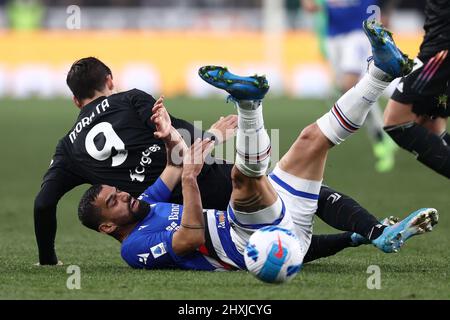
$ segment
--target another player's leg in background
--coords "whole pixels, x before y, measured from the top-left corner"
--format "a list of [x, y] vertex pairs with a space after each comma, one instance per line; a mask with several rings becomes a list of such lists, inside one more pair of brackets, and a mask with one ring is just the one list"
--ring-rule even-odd
[[446, 130], [447, 118], [439, 118], [435, 120], [424, 121], [413, 112], [411, 104], [404, 104], [390, 99], [386, 108], [384, 120], [385, 124], [385, 130], [399, 146], [415, 155], [417, 160], [438, 173], [450, 179], [450, 152], [449, 135]]
[[[368, 114], [372, 105], [376, 101], [393, 78], [411, 70], [411, 62], [404, 57], [393, 44], [392, 40], [385, 30], [377, 26], [366, 24], [367, 32], [374, 48], [374, 63], [370, 64], [368, 72], [353, 88], [342, 96], [330, 111], [313, 124], [305, 128], [286, 154], [280, 161], [274, 172], [275, 177], [282, 172], [315, 185], [322, 180], [328, 150], [331, 146], [339, 144], [360, 128]], [[408, 237], [402, 238], [397, 228], [387, 228], [383, 231], [382, 235], [372, 242], [385, 252], [396, 251]], [[412, 214], [402, 222], [404, 227], [410, 223], [418, 228], [416, 234], [424, 232], [423, 227], [429, 227], [433, 222], [433, 215], [437, 214], [434, 209], [429, 211], [419, 211]], [[293, 214], [294, 223], [302, 230], [307, 229], [304, 214]], [[390, 231], [395, 231], [396, 243], [392, 241], [394, 236]]]
[[408, 77], [403, 77], [390, 99], [385, 111], [385, 130], [399, 146], [415, 155], [418, 161], [444, 176], [450, 179], [450, 148], [448, 143], [449, 137], [446, 131], [447, 119], [450, 114], [448, 97], [450, 93], [449, 81], [450, 75], [450, 56], [447, 50], [443, 50], [431, 55], [419, 53], [414, 70]]

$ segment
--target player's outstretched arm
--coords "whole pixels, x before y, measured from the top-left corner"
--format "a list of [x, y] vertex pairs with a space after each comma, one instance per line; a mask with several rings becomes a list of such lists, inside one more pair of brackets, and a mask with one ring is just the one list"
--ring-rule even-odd
[[171, 192], [180, 181], [181, 178], [183, 159], [184, 154], [188, 148], [182, 137], [176, 129], [172, 126], [170, 117], [164, 105], [164, 96], [161, 96], [155, 103], [151, 113], [153, 113], [150, 119], [154, 124], [156, 128], [154, 133], [155, 137], [164, 141], [166, 147], [167, 159], [167, 164], [160, 176], [161, 179]]
[[213, 141], [209, 139], [201, 140], [198, 138], [186, 153], [183, 162], [182, 185], [182, 191], [184, 200], [183, 205], [184, 206], [180, 229], [174, 233], [172, 243], [173, 251], [178, 255], [184, 255], [194, 251], [205, 242], [205, 224], [203, 214], [203, 210], [200, 192], [197, 182], [197, 178], [201, 171], [204, 163], [205, 158], [212, 149], [214, 145]]
[[56, 265], [61, 264], [57, 258], [54, 246], [57, 226], [57, 205], [61, 197], [76, 186], [83, 183], [80, 179], [69, 174], [70, 173], [59, 168], [57, 164], [53, 164], [50, 168], [45, 177], [41, 189], [35, 199], [34, 206], [34, 221], [35, 233], [39, 254], [39, 261], [38, 265]]

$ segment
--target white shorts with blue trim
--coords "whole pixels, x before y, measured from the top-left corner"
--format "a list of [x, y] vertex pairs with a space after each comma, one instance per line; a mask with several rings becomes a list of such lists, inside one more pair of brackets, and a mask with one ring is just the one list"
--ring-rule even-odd
[[303, 256], [305, 255], [310, 245], [313, 231], [314, 216], [317, 210], [319, 195], [322, 181], [313, 181], [300, 178], [282, 170], [277, 163], [275, 168], [269, 176], [269, 180], [281, 199], [282, 199], [286, 207], [286, 211], [294, 225], [294, 231], [300, 241]]
[[294, 231], [294, 225], [290, 215], [287, 212], [286, 207], [281, 198], [279, 196], [275, 203], [269, 207], [258, 211], [257, 212], [247, 213], [236, 211], [229, 205], [227, 210], [228, 218], [231, 227], [230, 232], [232, 240], [239, 252], [239, 253], [244, 254], [245, 247], [246, 247], [250, 237], [254, 232], [261, 228], [274, 225], [277, 226]]
[[274, 225], [293, 231], [299, 238], [302, 250], [301, 254], [304, 256], [308, 249], [311, 241], [313, 225], [313, 218], [317, 208], [317, 204], [321, 185], [321, 181], [312, 181], [299, 178], [288, 173], [280, 169], [278, 164], [269, 176], [270, 182], [278, 194], [278, 200], [271, 206], [259, 211], [251, 213], [246, 213], [235, 211], [230, 205], [227, 210], [228, 218], [231, 227], [230, 232], [232, 240], [239, 252], [243, 254], [246, 246], [251, 235], [257, 230], [265, 226]]

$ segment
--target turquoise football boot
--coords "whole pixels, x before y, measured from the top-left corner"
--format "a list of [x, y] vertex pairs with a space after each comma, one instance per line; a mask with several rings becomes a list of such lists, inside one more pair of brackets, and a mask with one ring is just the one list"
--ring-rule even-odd
[[199, 76], [205, 81], [213, 86], [224, 90], [230, 94], [233, 100], [262, 100], [269, 89], [268, 81], [265, 76], [253, 76], [245, 77], [236, 75], [229, 72], [227, 68], [218, 66], [204, 66], [199, 69]]
[[391, 33], [375, 20], [367, 20], [363, 22], [363, 29], [367, 36], [371, 44], [374, 63], [376, 67], [377, 67], [392, 77], [392, 79], [400, 77], [409, 74], [412, 70], [414, 62], [396, 46]]
[[[357, 233], [353, 233], [351, 236], [352, 246], [358, 246], [366, 244], [370, 244], [371, 242], [370, 240]], [[397, 217], [391, 216], [381, 220], [380, 223], [385, 226], [389, 226], [393, 225], [399, 221], [401, 220]]]
[[376, 239], [371, 242], [379, 249], [386, 253], [398, 252], [407, 240], [413, 236], [423, 234], [423, 233], [432, 231], [434, 225], [438, 224], [438, 213], [436, 209], [430, 208], [422, 208], [412, 213], [407, 217], [401, 221], [384, 229], [383, 233]]

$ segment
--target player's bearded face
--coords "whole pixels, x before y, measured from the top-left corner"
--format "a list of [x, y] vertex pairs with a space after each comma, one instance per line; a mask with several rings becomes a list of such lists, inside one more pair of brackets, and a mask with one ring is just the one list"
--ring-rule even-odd
[[149, 204], [143, 201], [138, 200], [130, 196], [129, 195], [129, 199], [126, 204], [126, 213], [119, 218], [118, 225], [122, 225], [133, 224], [141, 221], [148, 215], [150, 208]]
[[124, 226], [136, 223], [144, 219], [149, 214], [150, 206], [146, 202], [137, 200], [127, 193], [119, 190], [117, 188], [109, 186], [104, 186], [97, 200], [100, 207], [102, 207], [102, 214], [104, 219], [113, 223], [118, 226]]
[[136, 212], [132, 212], [132, 215], [134, 219], [133, 223], [134, 222], [138, 222], [144, 219], [148, 214], [150, 210], [150, 205], [144, 201], [141, 201], [136, 199], [136, 200], [138, 203], [137, 209]]

